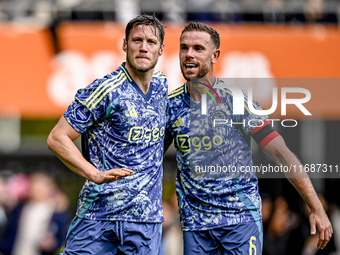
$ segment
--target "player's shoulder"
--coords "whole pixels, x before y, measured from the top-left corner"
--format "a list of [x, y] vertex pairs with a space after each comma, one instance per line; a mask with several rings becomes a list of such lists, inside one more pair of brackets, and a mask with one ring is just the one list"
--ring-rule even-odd
[[182, 98], [186, 92], [186, 85], [184, 82], [184, 84], [174, 90], [170, 92], [168, 96], [169, 102], [175, 102], [182, 99]]
[[177, 115], [181, 112], [185, 111], [187, 107], [188, 106], [184, 103], [185, 99], [186, 87], [184, 83], [182, 86], [181, 86], [169, 93], [168, 98], [168, 115], [172, 117], [170, 118], [176, 118]]
[[164, 73], [160, 71], [154, 70], [153, 72], [153, 76], [151, 77], [158, 79], [167, 79], [165, 74]]
[[92, 108], [96, 105], [101, 102], [103, 98], [107, 98], [111, 99], [117, 96], [113, 95], [118, 91], [118, 88], [125, 84], [127, 77], [122, 68], [119, 67], [117, 70], [95, 80], [85, 88], [78, 90], [76, 97], [81, 101], [85, 101], [85, 105]]
[[159, 85], [161, 89], [164, 89], [168, 90], [168, 82], [166, 76], [163, 72], [154, 70], [153, 72], [152, 81], [155, 85], [156, 83], [158, 87]]
[[111, 86], [123, 84], [122, 83], [129, 78], [127, 76], [123, 69], [119, 68], [117, 70], [105, 75], [101, 78], [99, 78], [92, 82], [92, 84], [90, 84], [90, 86], [95, 87], [102, 87], [107, 89], [111, 87]]
[[[216, 79], [215, 83], [214, 85], [216, 88], [217, 93], [227, 97], [232, 97], [233, 95], [233, 86], [232, 86], [224, 81], [223, 79]], [[215, 85], [219, 85], [217, 86], [215, 86]], [[237, 90], [239, 90], [238, 87]]]

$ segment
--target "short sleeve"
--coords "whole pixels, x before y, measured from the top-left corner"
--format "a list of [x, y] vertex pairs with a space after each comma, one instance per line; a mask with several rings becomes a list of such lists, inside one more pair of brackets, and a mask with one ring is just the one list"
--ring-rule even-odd
[[68, 108], [64, 114], [64, 116], [71, 126], [76, 130], [81, 133], [83, 133], [96, 122], [100, 121], [104, 117], [106, 113], [107, 108], [110, 103], [112, 95], [110, 92], [111, 85], [107, 84], [101, 80], [96, 80], [91, 84], [84, 88], [78, 90], [75, 96], [75, 100], [70, 104]]
[[[242, 115], [234, 115], [234, 121], [243, 125], [239, 125], [245, 135], [250, 135], [253, 129], [260, 125], [263, 125], [264, 121], [269, 118], [268, 117], [267, 115], [262, 115], [254, 114], [251, 110], [248, 103], [249, 99], [245, 94], [244, 97], [244, 114]], [[263, 109], [261, 107], [258, 102], [252, 100], [250, 103], [252, 104], [252, 108], [259, 111]]]

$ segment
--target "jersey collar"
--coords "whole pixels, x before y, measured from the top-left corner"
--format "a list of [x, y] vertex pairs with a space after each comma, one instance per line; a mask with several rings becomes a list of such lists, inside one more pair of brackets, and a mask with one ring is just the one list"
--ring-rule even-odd
[[[201, 102], [195, 102], [190, 98], [187, 86], [187, 81], [184, 85], [184, 100], [186, 104], [190, 107], [199, 108], [201, 107]], [[213, 88], [218, 82], [218, 80], [215, 76], [214, 81], [214, 82], [212, 86]]]
[[120, 67], [124, 72], [126, 76], [129, 81], [129, 82], [137, 91], [147, 102], [151, 97], [153, 88], [152, 83], [152, 81], [151, 81], [148, 92], [147, 94], [144, 93], [132, 78], [131, 76], [125, 67], [125, 62], [123, 62]]

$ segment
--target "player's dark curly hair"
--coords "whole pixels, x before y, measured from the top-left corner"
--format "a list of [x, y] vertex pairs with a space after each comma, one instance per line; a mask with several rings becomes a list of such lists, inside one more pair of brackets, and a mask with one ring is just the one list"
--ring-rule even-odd
[[[150, 16], [152, 15], [140, 14], [142, 15], [139, 15], [135, 18], [131, 20], [130, 20], [125, 29], [125, 39], [128, 40], [129, 35], [132, 29], [137, 26], [140, 25], [144, 25], [151, 26], [156, 29], [155, 30], [154, 32], [155, 34], [160, 40], [161, 46], [163, 43], [165, 34], [165, 30], [164, 26], [155, 15]], [[158, 28], [158, 34], [157, 32], [156, 28], [157, 30]]]
[[204, 23], [198, 22], [192, 22], [185, 26], [185, 27], [182, 32], [181, 37], [183, 34], [184, 33], [190, 31], [198, 31], [205, 32], [209, 34], [213, 43], [217, 50], [220, 46], [220, 37], [218, 32], [214, 29], [208, 25]]

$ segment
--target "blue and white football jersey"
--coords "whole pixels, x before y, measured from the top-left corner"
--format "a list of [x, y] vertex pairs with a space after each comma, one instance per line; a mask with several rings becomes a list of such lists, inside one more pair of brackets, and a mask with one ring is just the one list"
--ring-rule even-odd
[[166, 119], [165, 115], [167, 103], [167, 80], [163, 73], [154, 71], [148, 94], [144, 94], [128, 73], [124, 63], [115, 71], [107, 75], [102, 79], [98, 79], [85, 88], [78, 90], [75, 99], [64, 114], [65, 118], [73, 128], [83, 135], [83, 154], [93, 165], [101, 171], [116, 168], [127, 168], [135, 171], [131, 175], [121, 178], [116, 181], [99, 185], [87, 180], [80, 193], [78, 203], [77, 216], [82, 218], [98, 220], [116, 220], [136, 222], [146, 222], [151, 223], [163, 221], [162, 202], [162, 168], [164, 137]]
[[[252, 114], [245, 103], [243, 115], [233, 115], [233, 97], [229, 89], [215, 88], [221, 100], [221, 103], [211, 97], [206, 96], [207, 108], [208, 113], [203, 115], [201, 102], [197, 103], [191, 100], [188, 93], [186, 83], [169, 94], [169, 106], [167, 110], [167, 119], [165, 143], [165, 150], [174, 141], [177, 154], [177, 160], [178, 170], [176, 182], [176, 189], [178, 200], [181, 224], [184, 231], [190, 231], [205, 230], [243, 223], [256, 221], [261, 219], [261, 200], [258, 190], [258, 182], [255, 173], [251, 171], [252, 164], [251, 145], [251, 131], [269, 117]], [[261, 109], [257, 103], [253, 102], [254, 109]], [[215, 79], [215, 84], [222, 83], [225, 81]], [[244, 96], [246, 102], [248, 98]]]

